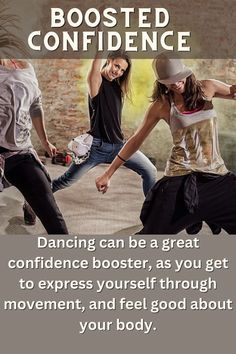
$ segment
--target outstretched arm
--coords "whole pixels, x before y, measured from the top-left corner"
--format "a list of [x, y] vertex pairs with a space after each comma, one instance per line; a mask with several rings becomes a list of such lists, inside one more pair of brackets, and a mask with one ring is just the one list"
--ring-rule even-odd
[[158, 108], [159, 103], [155, 102], [149, 108], [145, 116], [144, 120], [138, 129], [135, 133], [126, 143], [117, 156], [113, 161], [107, 170], [100, 176], [96, 180], [96, 184], [98, 191], [105, 193], [108, 188], [110, 183], [110, 179], [117, 169], [137, 151], [151, 131], [160, 119], [161, 117], [159, 107]]
[[217, 80], [203, 80], [202, 82], [205, 93], [207, 97], [211, 97], [229, 99], [236, 99], [236, 84], [230, 85], [229, 85]]

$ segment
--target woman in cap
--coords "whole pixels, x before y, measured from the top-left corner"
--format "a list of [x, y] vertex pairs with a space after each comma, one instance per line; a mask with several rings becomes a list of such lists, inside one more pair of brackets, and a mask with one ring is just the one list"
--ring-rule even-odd
[[164, 177], [156, 183], [145, 200], [141, 213], [143, 228], [139, 233], [143, 234], [175, 234], [186, 228], [192, 233], [199, 231], [203, 220], [207, 222], [217, 234], [221, 227], [230, 234], [236, 233], [236, 176], [228, 171], [220, 155], [217, 130], [216, 113], [212, 104], [213, 97], [236, 99], [236, 85], [231, 86], [215, 80], [206, 80], [198, 81], [190, 69], [185, 66], [179, 59], [172, 59], [168, 53], [162, 53], [153, 61], [153, 67], [157, 78], [152, 97], [153, 101], [146, 114], [144, 121], [135, 134], [131, 137], [104, 174], [96, 179], [97, 189], [103, 193], [107, 191], [111, 177], [123, 162], [131, 156], [140, 146], [157, 123], [162, 119], [169, 125], [174, 144], [166, 166]]

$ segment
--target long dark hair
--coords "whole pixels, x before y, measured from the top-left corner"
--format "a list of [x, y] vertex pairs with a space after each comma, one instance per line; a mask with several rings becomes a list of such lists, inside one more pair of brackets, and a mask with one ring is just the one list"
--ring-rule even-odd
[[[183, 92], [184, 103], [187, 110], [193, 110], [200, 107], [203, 103], [205, 96], [204, 92], [203, 91], [201, 81], [197, 80], [194, 74], [191, 74], [190, 76], [186, 78], [185, 89], [184, 94]], [[162, 100], [165, 98], [169, 99], [171, 94], [172, 96], [171, 90], [168, 90], [166, 86], [164, 84], [160, 83], [159, 83], [157, 79], [154, 84], [154, 87], [151, 99], [152, 102], [156, 101], [157, 99]]]
[[[108, 60], [112, 60], [120, 58], [125, 60], [127, 62], [128, 66], [122, 76], [117, 79], [116, 80], [120, 86], [122, 93], [123, 98], [125, 97], [131, 100], [131, 71], [132, 63], [130, 58], [126, 51], [122, 50], [117, 50], [119, 51], [112, 52], [108, 54], [107, 59]], [[103, 67], [104, 68], [109, 63], [107, 62], [106, 62]]]

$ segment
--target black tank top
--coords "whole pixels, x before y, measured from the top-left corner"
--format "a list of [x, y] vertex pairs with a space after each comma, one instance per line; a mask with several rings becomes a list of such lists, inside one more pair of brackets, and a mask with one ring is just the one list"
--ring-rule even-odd
[[102, 82], [98, 94], [94, 97], [89, 99], [90, 128], [89, 134], [96, 138], [101, 138], [103, 141], [111, 143], [118, 143], [123, 142], [124, 137], [121, 130], [121, 123], [122, 101], [122, 94], [121, 89], [119, 85], [116, 81], [108, 81], [106, 78], [102, 77]]

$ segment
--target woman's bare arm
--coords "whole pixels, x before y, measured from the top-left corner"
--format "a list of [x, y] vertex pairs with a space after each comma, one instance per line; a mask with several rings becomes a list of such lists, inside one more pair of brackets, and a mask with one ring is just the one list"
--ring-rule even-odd
[[98, 55], [92, 60], [91, 67], [88, 74], [87, 79], [89, 94], [91, 98], [95, 97], [98, 93], [102, 82], [101, 72], [102, 60], [101, 58], [98, 58]]
[[203, 80], [202, 82], [204, 91], [207, 97], [211, 97], [229, 99], [236, 99], [236, 85], [229, 85], [217, 80]]
[[33, 125], [40, 140], [42, 146], [47, 152], [51, 157], [55, 155], [57, 151], [56, 147], [52, 144], [49, 142], [46, 131], [45, 126], [44, 119], [43, 115], [39, 115], [37, 116], [36, 116], [32, 119]]

